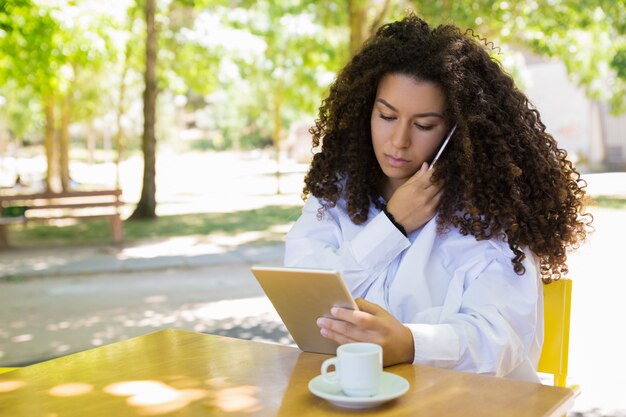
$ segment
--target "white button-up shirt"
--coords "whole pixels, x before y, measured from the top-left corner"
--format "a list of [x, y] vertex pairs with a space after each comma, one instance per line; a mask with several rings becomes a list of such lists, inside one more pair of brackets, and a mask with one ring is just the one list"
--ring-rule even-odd
[[392, 224], [384, 213], [371, 206], [368, 221], [360, 225], [354, 224], [348, 216], [344, 200], [340, 200], [334, 208], [324, 211], [321, 217], [318, 210], [321, 206], [318, 199], [312, 196], [306, 202], [301, 216], [286, 237], [285, 266], [339, 270], [354, 298], [360, 297], [382, 306], [408, 327], [413, 334], [415, 351], [414, 363], [534, 381], [538, 381], [536, 370], [543, 340], [543, 305], [541, 281], [535, 258], [529, 251], [523, 264], [527, 271], [522, 275], [515, 274], [511, 261], [513, 254], [505, 241], [495, 238], [478, 242], [472, 235], [464, 236], [456, 229], [438, 235], [436, 217], [406, 237]]

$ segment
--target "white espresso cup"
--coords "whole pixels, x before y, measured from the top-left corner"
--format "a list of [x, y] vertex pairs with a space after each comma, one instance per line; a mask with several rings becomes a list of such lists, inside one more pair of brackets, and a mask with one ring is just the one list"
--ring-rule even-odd
[[[382, 372], [382, 346], [371, 343], [349, 343], [337, 347], [337, 356], [324, 361], [321, 367], [321, 372], [325, 381], [332, 384], [338, 384], [346, 396], [354, 397], [370, 397], [376, 395], [379, 391]], [[334, 365], [335, 369], [335, 373], [329, 373], [328, 368]]]

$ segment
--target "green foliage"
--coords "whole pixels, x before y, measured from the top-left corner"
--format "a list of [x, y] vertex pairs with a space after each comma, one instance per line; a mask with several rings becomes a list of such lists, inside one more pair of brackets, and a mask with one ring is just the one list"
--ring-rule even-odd
[[56, 74], [63, 62], [63, 55], [57, 50], [59, 25], [47, 9], [42, 9], [29, 0], [21, 0], [13, 2], [4, 2], [0, 10], [0, 84], [13, 79], [19, 86], [30, 86], [36, 93], [43, 94], [48, 93], [55, 88], [57, 83]]
[[268, 148], [272, 146], [272, 138], [269, 132], [264, 135], [262, 134], [263, 132], [256, 131], [247, 134], [241, 137], [241, 148], [245, 150]]
[[[197, 124], [211, 133], [205, 141], [194, 144], [216, 149], [228, 145], [239, 147], [265, 146], [276, 121], [273, 113], [278, 111], [280, 124], [286, 131], [292, 122], [312, 119], [334, 75], [348, 59], [349, 20], [348, 5], [345, 0], [316, 1], [312, 0], [172, 0], [160, 3], [157, 17], [159, 36], [158, 84], [161, 100], [184, 96], [189, 98], [184, 111], [196, 113]], [[124, 83], [127, 92], [122, 108], [128, 109], [141, 98], [143, 87], [143, 42], [145, 35], [141, 1], [89, 2], [85, 0], [63, 0], [52, 2], [37, 0], [0, 0], [0, 95], [9, 98], [0, 109], [0, 116], [16, 137], [36, 142], [44, 127], [41, 102], [46, 95], [72, 94], [73, 120], [90, 124], [116, 112], [120, 104], [120, 83]], [[616, 113], [626, 111], [626, 3], [622, 0], [461, 0], [455, 1], [401, 0], [392, 2], [387, 21], [399, 19], [409, 7], [433, 25], [452, 22], [503, 48], [494, 50], [495, 59], [510, 58], [520, 50], [560, 59], [564, 62], [572, 79], [583, 88], [592, 99], [608, 102]], [[168, 138], [178, 121], [173, 105], [162, 105], [159, 119], [167, 121], [159, 139]], [[375, 15], [383, 2], [361, 0], [370, 7], [369, 16]], [[518, 71], [514, 59], [502, 62], [515, 77]]]
[[[14, 135], [24, 141], [26, 136], [33, 134], [32, 128], [36, 127], [40, 136], [45, 125], [42, 115], [33, 110], [34, 106], [41, 113], [43, 101], [48, 97], [56, 97], [58, 104], [63, 96], [69, 96], [72, 104], [72, 121], [84, 121], [91, 123], [94, 118], [101, 116], [111, 109], [116, 89], [112, 88], [119, 45], [115, 40], [119, 34], [120, 24], [113, 14], [105, 13], [105, 7], [93, 11], [90, 4], [68, 0], [51, 3], [21, 0], [2, 3], [0, 9], [0, 93], [9, 97], [11, 109], [5, 109], [4, 115]], [[28, 93], [28, 100], [21, 99]]]
[[28, 87], [20, 86], [13, 80], [7, 80], [4, 84], [0, 86], [0, 95], [12, 98], [5, 102], [0, 113], [0, 118], [8, 127], [13, 137], [20, 138], [24, 144], [31, 144], [40, 142], [39, 137], [44, 122], [40, 102], [36, 101], [32, 99], [34, 93], [32, 89]]
[[505, 53], [509, 53], [507, 46], [528, 50], [540, 55], [559, 59], [563, 61], [573, 81], [584, 88], [590, 98], [611, 103], [614, 114], [626, 111], [626, 16], [626, 3], [622, 0], [531, 0], [493, 0], [442, 2], [422, 1], [414, 1], [418, 14], [433, 24], [452, 22], [463, 28], [473, 28], [477, 34], [498, 45], [505, 46]]
[[162, 86], [171, 90], [176, 94], [185, 94], [189, 92], [203, 95], [210, 94], [219, 85], [215, 69], [219, 64], [221, 58], [217, 51], [207, 47], [206, 43], [207, 39], [200, 36], [201, 32], [200, 22], [198, 18], [198, 12], [193, 6], [193, 1], [179, 1], [171, 3], [168, 10], [162, 12], [166, 18], [161, 20], [168, 23], [160, 26], [159, 40], [160, 44], [159, 59], [161, 82]]

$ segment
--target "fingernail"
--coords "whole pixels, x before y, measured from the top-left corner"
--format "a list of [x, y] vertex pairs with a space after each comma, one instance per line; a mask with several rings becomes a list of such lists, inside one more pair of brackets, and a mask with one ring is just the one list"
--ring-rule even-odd
[[328, 336], [329, 333], [327, 329], [322, 328], [320, 331], [321, 335], [326, 336]]
[[331, 314], [333, 315], [337, 315], [338, 311], [338, 308], [336, 307], [332, 307], [331, 310]]
[[326, 323], [325, 319], [323, 318], [319, 318], [316, 320], [316, 324], [321, 327], [322, 326]]

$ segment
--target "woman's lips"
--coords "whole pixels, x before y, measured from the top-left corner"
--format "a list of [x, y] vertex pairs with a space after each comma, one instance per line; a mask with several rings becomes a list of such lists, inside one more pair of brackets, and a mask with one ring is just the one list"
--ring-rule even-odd
[[398, 167], [405, 165], [410, 161], [404, 160], [406, 159], [399, 158], [389, 155], [386, 154], [385, 156], [388, 162], [391, 166]]

